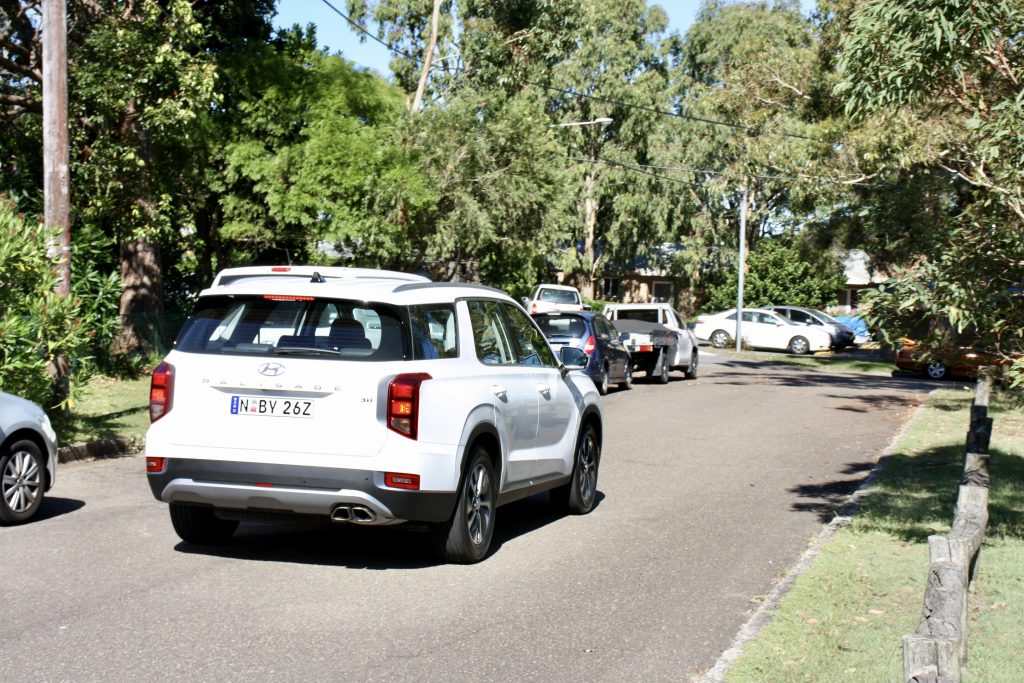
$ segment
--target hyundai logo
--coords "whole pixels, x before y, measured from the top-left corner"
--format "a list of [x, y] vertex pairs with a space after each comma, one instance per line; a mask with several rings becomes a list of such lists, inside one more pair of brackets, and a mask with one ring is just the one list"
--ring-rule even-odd
[[262, 365], [258, 368], [258, 372], [263, 375], [274, 377], [282, 375], [285, 371], [285, 367], [281, 364], [277, 363], [269, 363], [269, 362]]

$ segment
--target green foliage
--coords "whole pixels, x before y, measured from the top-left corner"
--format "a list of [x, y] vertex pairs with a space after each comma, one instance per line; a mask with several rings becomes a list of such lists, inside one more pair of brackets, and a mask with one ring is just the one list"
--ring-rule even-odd
[[1024, 108], [1019, 85], [1024, 76], [1024, 47], [1018, 38], [1024, 31], [1024, 4], [1008, 0], [871, 0], [851, 12], [849, 30], [842, 39], [841, 66], [846, 74], [836, 90], [847, 98], [847, 110], [858, 120], [899, 117], [909, 122], [916, 135], [879, 153], [872, 161], [880, 177], [910, 176], [917, 206], [932, 208], [926, 219], [933, 223], [933, 229], [911, 234], [909, 267], [895, 271], [893, 279], [869, 299], [870, 316], [887, 337], [915, 336], [935, 355], [949, 354], [952, 346], [976, 346], [1014, 363], [1010, 371], [1013, 384], [1024, 385], [1024, 277], [1021, 266], [1024, 250]]
[[69, 378], [72, 390], [88, 378], [92, 368], [90, 353], [98, 320], [93, 311], [85, 311], [81, 300], [75, 295], [62, 299], [53, 291], [58, 279], [55, 269], [57, 260], [46, 253], [54, 238], [52, 232], [17, 215], [10, 204], [0, 201], [0, 390], [18, 395], [38, 403], [49, 409], [54, 408], [54, 372], [63, 357], [70, 363]]
[[[802, 253], [799, 245], [782, 238], [763, 239], [749, 255], [747, 261], [748, 268], [744, 284], [744, 306], [757, 307], [772, 305], [793, 305], [819, 309], [836, 302], [838, 293], [845, 282], [844, 270], [841, 260], [832, 253], [812, 258]], [[737, 284], [735, 272], [719, 271], [726, 277], [717, 276], [709, 285], [704, 310], [721, 310], [735, 307], [737, 298]]]

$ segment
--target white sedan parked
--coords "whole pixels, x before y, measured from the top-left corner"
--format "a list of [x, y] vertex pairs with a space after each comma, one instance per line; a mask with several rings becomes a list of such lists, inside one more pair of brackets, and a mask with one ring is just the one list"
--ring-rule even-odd
[[[831, 345], [831, 337], [823, 329], [795, 323], [772, 311], [761, 309], [743, 309], [741, 332], [745, 344], [753, 348], [783, 350], [796, 354], [804, 354], [829, 349]], [[700, 316], [694, 329], [695, 336], [699, 339], [708, 341], [717, 348], [724, 348], [733, 342], [736, 326], [736, 309], [730, 309], [721, 313]]]

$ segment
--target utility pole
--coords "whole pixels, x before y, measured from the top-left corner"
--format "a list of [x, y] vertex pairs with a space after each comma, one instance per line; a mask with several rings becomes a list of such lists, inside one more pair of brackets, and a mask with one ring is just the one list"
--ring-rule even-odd
[[67, 35], [66, 0], [43, 0], [43, 30], [42, 34], [43, 60], [43, 153], [44, 179], [44, 225], [49, 229], [59, 229], [59, 234], [50, 249], [59, 258], [58, 270], [60, 278], [55, 290], [64, 299], [70, 294], [70, 258], [71, 254], [68, 109], [67, 86]]
[[744, 177], [740, 213], [739, 242], [738, 269], [738, 289], [736, 315], [735, 349], [738, 353], [741, 349], [741, 335], [744, 295], [745, 245], [745, 238], [747, 215], [748, 192], [746, 179]]

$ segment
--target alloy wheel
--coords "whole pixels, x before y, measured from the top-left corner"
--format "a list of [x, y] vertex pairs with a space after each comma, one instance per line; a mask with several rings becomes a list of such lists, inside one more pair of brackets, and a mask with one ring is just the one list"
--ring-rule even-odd
[[494, 504], [490, 479], [486, 468], [482, 463], [478, 463], [470, 475], [467, 488], [466, 503], [466, 524], [469, 537], [474, 544], [478, 545], [484, 542], [493, 519]]
[[16, 451], [8, 460], [3, 472], [2, 491], [6, 504], [11, 511], [17, 514], [24, 513], [33, 506], [39, 494], [42, 483], [42, 474], [38, 464], [33, 454], [26, 451]]

